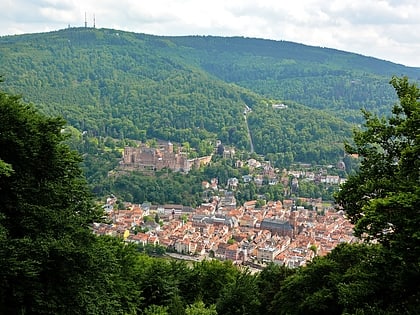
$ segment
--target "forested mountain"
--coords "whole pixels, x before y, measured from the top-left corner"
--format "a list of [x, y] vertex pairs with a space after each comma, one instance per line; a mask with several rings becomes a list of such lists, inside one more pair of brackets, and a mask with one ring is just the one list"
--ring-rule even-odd
[[[406, 75], [415, 80], [420, 79], [420, 70], [350, 53], [288, 42], [245, 38], [227, 38], [206, 36], [168, 37], [131, 33], [111, 29], [71, 28], [54, 32], [0, 37], [0, 72], [5, 78], [4, 88], [7, 92], [22, 94], [44, 113], [63, 116], [71, 125], [89, 135], [142, 140], [153, 138], [190, 143], [194, 148], [217, 139], [243, 149], [251, 149], [247, 127], [247, 121], [256, 152], [269, 156], [280, 166], [294, 161], [311, 162], [335, 162], [343, 154], [342, 142], [351, 136], [352, 124], [361, 120], [360, 108], [385, 113], [396, 100], [396, 95], [389, 83], [392, 75]], [[277, 102], [284, 102], [288, 108], [279, 110], [271, 106]], [[244, 110], [248, 106], [251, 110], [244, 119]]]
[[414, 80], [420, 80], [420, 68], [412, 68], [382, 60], [342, 51], [332, 49], [310, 46], [284, 41], [275, 41], [251, 38], [194, 37], [170, 38], [177, 43], [194, 49], [194, 54], [202, 68], [227, 82], [231, 82], [249, 89], [266, 97], [284, 100], [292, 100], [310, 107], [330, 110], [352, 121], [355, 116], [361, 117], [359, 108], [364, 108], [378, 112], [389, 110], [389, 105], [395, 103], [395, 92], [389, 84], [390, 77], [405, 75]]

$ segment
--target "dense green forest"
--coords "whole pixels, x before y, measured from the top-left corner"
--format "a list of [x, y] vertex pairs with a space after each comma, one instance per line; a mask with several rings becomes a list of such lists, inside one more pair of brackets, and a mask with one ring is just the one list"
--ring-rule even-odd
[[[70, 28], [54, 32], [0, 37], [0, 54], [1, 72], [5, 78], [4, 89], [9, 92], [21, 95], [46, 114], [62, 116], [72, 126], [88, 137], [107, 137], [145, 141], [154, 138], [182, 143], [187, 141], [194, 149], [217, 139], [245, 150], [251, 149], [247, 126], [257, 154], [268, 155], [276, 166], [286, 167], [292, 162], [336, 163], [343, 155], [343, 142], [350, 139], [352, 126], [362, 121], [360, 107], [383, 115], [398, 98], [388, 82], [392, 75], [406, 75], [415, 80], [420, 79], [420, 69], [407, 67], [372, 58], [326, 48], [314, 47], [288, 42], [235, 37], [231, 38], [204, 36], [170, 37], [131, 33], [110, 29]], [[284, 102], [288, 109], [278, 111], [270, 105]], [[243, 115], [245, 108], [251, 109], [245, 120]]]
[[385, 61], [352, 53], [325, 48], [309, 46], [291, 42], [238, 37], [229, 38], [206, 36], [189, 36], [187, 37], [170, 37], [177, 44], [191, 49], [186, 53], [194, 56], [201, 67], [222, 80], [233, 83], [246, 88], [268, 98], [294, 101], [312, 108], [324, 109], [350, 122], [361, 121], [360, 109], [364, 108], [374, 112], [381, 113], [387, 112], [396, 99], [392, 87], [388, 85], [389, 78], [394, 75], [405, 75], [415, 80], [420, 80], [420, 68], [411, 68]]
[[351, 176], [336, 196], [338, 205], [345, 210], [356, 227], [355, 232], [366, 243], [360, 244], [341, 244], [326, 256], [316, 258], [303, 267], [291, 269], [271, 264], [257, 274], [227, 261], [210, 260], [188, 264], [184, 262], [149, 257], [141, 253], [134, 245], [124, 244], [121, 239], [107, 236], [95, 236], [90, 229], [92, 222], [100, 222], [102, 213], [94, 203], [80, 166], [81, 156], [64, 142], [70, 134], [62, 132], [66, 122], [61, 118], [46, 116], [17, 96], [0, 91], [0, 198], [0, 313], [5, 314], [218, 314], [291, 314], [346, 314], [372, 315], [417, 314], [420, 307], [420, 225], [418, 212], [420, 208], [419, 156], [420, 152], [420, 89], [405, 78], [393, 78], [392, 82], [400, 101], [393, 109], [391, 117], [385, 120], [365, 111], [364, 127], [354, 134], [354, 143], [346, 146], [347, 153], [359, 154], [364, 158], [359, 171]]

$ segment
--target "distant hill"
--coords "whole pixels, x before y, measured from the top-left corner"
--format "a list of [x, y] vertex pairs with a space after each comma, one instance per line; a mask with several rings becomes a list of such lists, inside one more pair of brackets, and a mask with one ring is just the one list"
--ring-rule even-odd
[[265, 97], [295, 101], [313, 108], [325, 109], [334, 111], [339, 110], [339, 115], [352, 121], [352, 116], [359, 114], [361, 108], [384, 113], [396, 100], [394, 91], [388, 83], [392, 76], [407, 76], [414, 80], [420, 81], [420, 68], [409, 67], [378, 59], [348, 52], [333, 49], [309, 46], [292, 42], [236, 37], [231, 38], [217, 37], [171, 37], [177, 44], [192, 48], [191, 54], [197, 59], [200, 67], [219, 78], [227, 82], [231, 82], [251, 90]]
[[[420, 79], [420, 68], [412, 68], [373, 58], [336, 50], [302, 45], [290, 42], [234, 37], [193, 36], [179, 37], [154, 36], [109, 29], [71, 28], [54, 32], [0, 37], [0, 72], [5, 78], [2, 88], [9, 92], [21, 94], [45, 113], [62, 116], [74, 127], [91, 135], [142, 140], [153, 138], [189, 143], [196, 148], [206, 141], [221, 139], [223, 143], [232, 144], [240, 148], [251, 149], [246, 121], [257, 153], [269, 155], [280, 164], [296, 161], [312, 162], [337, 161], [342, 154], [342, 140], [349, 138], [353, 124], [360, 122], [360, 107], [379, 113], [387, 113], [397, 98], [389, 83], [392, 75], [406, 75], [415, 81]], [[287, 109], [275, 109], [272, 105], [279, 102], [286, 103]], [[247, 107], [252, 109], [244, 120], [244, 111]]]

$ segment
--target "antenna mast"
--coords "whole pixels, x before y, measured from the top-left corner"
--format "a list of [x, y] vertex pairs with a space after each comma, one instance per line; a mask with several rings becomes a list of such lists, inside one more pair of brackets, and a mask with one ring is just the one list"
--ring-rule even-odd
[[93, 14], [93, 28], [97, 27], [96, 26], [96, 23], [95, 14]]
[[87, 24], [86, 11], [85, 14], [85, 20], [84, 24], [85, 28], [87, 28]]

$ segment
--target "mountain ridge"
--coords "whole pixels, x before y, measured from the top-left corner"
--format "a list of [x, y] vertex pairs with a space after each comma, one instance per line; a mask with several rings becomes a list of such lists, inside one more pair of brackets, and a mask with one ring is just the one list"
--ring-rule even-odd
[[230, 36], [212, 35], [196, 35], [192, 34], [188, 35], [159, 35], [140, 32], [121, 30], [109, 28], [102, 28], [84, 27], [71, 27], [43, 32], [39, 32], [29, 33], [0, 35], [0, 39], [9, 39], [18, 40], [29, 36], [29, 37], [48, 34], [55, 34], [71, 30], [97, 30], [112, 31], [150, 37], [175, 39], [198, 38], [207, 38], [226, 39], [230, 40], [232, 39], [251, 40], [278, 43], [282, 43], [299, 47], [327, 50], [331, 52], [340, 53], [346, 55], [353, 55], [377, 61], [404, 67], [419, 71], [420, 67], [410, 66], [397, 62], [395, 62], [370, 55], [365, 55], [361, 53], [345, 50], [327, 46], [320, 46], [287, 40], [254, 37], [235, 35]]

